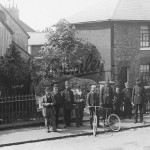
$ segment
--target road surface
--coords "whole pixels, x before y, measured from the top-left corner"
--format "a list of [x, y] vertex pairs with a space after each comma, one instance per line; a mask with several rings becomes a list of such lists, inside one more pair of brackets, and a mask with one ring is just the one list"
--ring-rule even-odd
[[101, 135], [97, 135], [97, 137], [91, 136], [84, 136], [72, 138], [55, 140], [51, 141], [47, 141], [35, 143], [25, 144], [13, 146], [3, 147], [0, 148], [0, 150], [150, 150], [150, 127], [146, 127], [146, 128], [135, 129], [131, 129], [127, 131], [125, 131], [114, 133], [106, 133]]

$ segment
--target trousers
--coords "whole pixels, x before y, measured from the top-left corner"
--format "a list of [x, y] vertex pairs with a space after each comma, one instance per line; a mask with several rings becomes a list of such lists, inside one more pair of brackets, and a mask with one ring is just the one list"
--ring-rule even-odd
[[55, 107], [55, 114], [56, 124], [56, 128], [58, 125], [59, 113], [60, 109], [60, 105], [55, 105], [54, 109]]
[[45, 121], [45, 127], [49, 128], [50, 125], [54, 131], [56, 129], [55, 116], [55, 110], [53, 108], [49, 110], [49, 114], [48, 115], [44, 117]]
[[82, 125], [83, 121], [83, 109], [76, 108], [78, 109], [75, 110], [76, 116], [76, 124], [77, 126]]
[[140, 122], [144, 121], [143, 120], [143, 104], [135, 104], [135, 121], [137, 121], [138, 117], [138, 110], [140, 113]]
[[70, 125], [71, 121], [71, 109], [64, 109], [64, 123], [66, 126]]

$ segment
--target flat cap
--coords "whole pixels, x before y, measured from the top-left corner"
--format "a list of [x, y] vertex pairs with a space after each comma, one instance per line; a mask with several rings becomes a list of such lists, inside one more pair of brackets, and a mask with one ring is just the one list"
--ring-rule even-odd
[[58, 88], [58, 84], [54, 84], [53, 87], [54, 88]]

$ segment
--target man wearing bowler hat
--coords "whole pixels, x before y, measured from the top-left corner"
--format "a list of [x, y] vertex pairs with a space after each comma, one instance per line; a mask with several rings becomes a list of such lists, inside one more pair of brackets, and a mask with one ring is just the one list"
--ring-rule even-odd
[[138, 115], [138, 109], [140, 113], [140, 122], [143, 123], [144, 123], [143, 120], [143, 107], [145, 96], [145, 88], [141, 85], [141, 81], [140, 79], [136, 79], [136, 84], [133, 88], [132, 95], [132, 105], [136, 106], [135, 107], [135, 123], [137, 123]]
[[52, 99], [51, 96], [51, 92], [49, 87], [46, 87], [45, 90], [45, 95], [42, 97], [41, 104], [43, 106], [42, 113], [45, 119], [45, 125], [47, 133], [49, 133], [49, 131], [50, 125], [53, 131], [58, 131], [56, 130], [55, 117], [55, 111], [54, 106], [56, 103], [55, 99]]
[[65, 123], [64, 128], [67, 126], [71, 126], [71, 114], [73, 107], [74, 99], [74, 95], [72, 91], [70, 90], [70, 86], [68, 81], [66, 81], [65, 84], [65, 89], [62, 93], [62, 100], [64, 112], [64, 125]]
[[61, 93], [60, 95], [58, 84], [54, 84], [53, 86], [53, 90], [51, 94], [52, 100], [57, 102], [55, 104], [54, 106], [55, 110], [56, 126], [57, 127], [58, 127], [58, 123], [59, 113], [62, 101], [61, 98]]

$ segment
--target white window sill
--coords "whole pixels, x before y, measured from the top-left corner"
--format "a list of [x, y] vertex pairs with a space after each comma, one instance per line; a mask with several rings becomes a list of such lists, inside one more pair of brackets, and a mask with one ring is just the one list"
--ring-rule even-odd
[[141, 48], [139, 49], [141, 50], [150, 50], [150, 47], [143, 47]]

